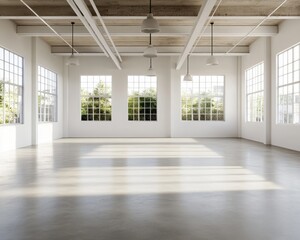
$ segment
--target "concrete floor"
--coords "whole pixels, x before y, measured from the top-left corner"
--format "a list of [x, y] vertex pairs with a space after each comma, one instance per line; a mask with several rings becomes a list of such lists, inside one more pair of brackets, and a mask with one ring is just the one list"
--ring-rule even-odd
[[300, 153], [238, 139], [165, 139], [62, 139], [49, 144], [24, 148], [0, 154], [0, 240], [68, 240], [87, 239], [138, 240], [255, 240], [300, 240]]

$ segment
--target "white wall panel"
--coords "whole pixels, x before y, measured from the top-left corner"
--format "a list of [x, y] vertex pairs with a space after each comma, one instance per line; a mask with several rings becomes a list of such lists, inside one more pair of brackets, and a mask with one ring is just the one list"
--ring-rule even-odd
[[23, 57], [24, 59], [24, 109], [23, 107], [24, 115], [24, 124], [6, 125], [0, 125], [0, 151], [3, 151], [25, 146], [30, 145], [32, 141], [31, 134], [32, 129], [31, 120], [31, 112], [32, 108], [31, 103], [32, 99], [31, 82], [31, 50], [32, 48], [31, 43], [31, 39], [18, 36], [15, 34], [16, 28], [15, 24], [10, 21], [5, 20], [1, 20], [0, 23], [1, 34], [0, 35], [0, 46], [9, 50]]
[[172, 58], [171, 71], [172, 71], [171, 78], [171, 90], [172, 94], [171, 99], [171, 107], [172, 111], [171, 116], [171, 136], [174, 137], [237, 137], [238, 132], [237, 125], [238, 110], [237, 107], [237, 57], [218, 57], [219, 65], [215, 66], [206, 66], [206, 57], [196, 57], [190, 56], [190, 71], [191, 75], [221, 75], [225, 76], [225, 121], [181, 121], [181, 93], [180, 88], [181, 82], [181, 76], [186, 74], [186, 67], [184, 64], [180, 71], [175, 70], [176, 58]]
[[[168, 57], [154, 58], [153, 65], [157, 74], [157, 92], [158, 120], [141, 122], [127, 120], [127, 75], [145, 75], [146, 71], [149, 67], [149, 60], [142, 57], [123, 57], [122, 70], [117, 69], [110, 59], [103, 57], [80, 57], [80, 66], [76, 67], [68, 67], [68, 73], [69, 77], [68, 84], [68, 91], [69, 95], [68, 100], [68, 136], [71, 137], [170, 137], [170, 63]], [[112, 75], [112, 121], [81, 121], [80, 110], [80, 75]]]
[[290, 125], [276, 124], [276, 54], [300, 42], [300, 33], [299, 28], [300, 24], [300, 20], [286, 20], [280, 24], [279, 29], [279, 34], [272, 38], [272, 89], [271, 87], [272, 93], [272, 145], [278, 146], [295, 150], [300, 151], [300, 125]]

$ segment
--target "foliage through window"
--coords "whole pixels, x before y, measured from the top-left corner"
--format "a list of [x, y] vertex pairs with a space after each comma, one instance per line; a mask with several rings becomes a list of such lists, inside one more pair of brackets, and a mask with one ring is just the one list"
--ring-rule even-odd
[[128, 121], [157, 121], [157, 77], [141, 76], [128, 76]]
[[39, 66], [38, 67], [38, 120], [41, 122], [53, 122], [57, 121], [57, 75], [53, 72], [43, 67]]
[[300, 65], [300, 57], [299, 59], [300, 51], [300, 44], [298, 44], [282, 52], [277, 55], [277, 123], [286, 124], [300, 124], [300, 81], [299, 77]]
[[81, 121], [112, 121], [112, 105], [111, 101], [112, 97], [112, 76], [81, 76]]
[[23, 58], [13, 53], [6, 49], [0, 47], [0, 124], [10, 124], [23, 123]]
[[262, 122], [264, 119], [264, 63], [262, 62], [246, 70], [245, 74], [246, 80], [246, 88], [247, 120], [249, 122]]
[[181, 119], [184, 121], [224, 121], [224, 76], [193, 76], [193, 82], [185, 81], [181, 77]]

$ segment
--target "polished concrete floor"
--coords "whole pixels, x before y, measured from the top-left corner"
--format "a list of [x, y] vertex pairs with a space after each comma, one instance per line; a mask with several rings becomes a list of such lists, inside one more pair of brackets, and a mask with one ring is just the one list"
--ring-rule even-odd
[[24, 148], [0, 154], [0, 240], [83, 240], [87, 239], [138, 240], [300, 240], [300, 153], [239, 139], [196, 139], [192, 138], [178, 139], [62, 139], [49, 144]]

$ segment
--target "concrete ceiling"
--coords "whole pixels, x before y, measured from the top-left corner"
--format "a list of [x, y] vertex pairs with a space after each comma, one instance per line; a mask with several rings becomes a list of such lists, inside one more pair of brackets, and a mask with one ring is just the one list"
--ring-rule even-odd
[[[159, 22], [161, 27], [161, 32], [153, 35], [153, 43], [161, 55], [182, 55], [188, 44], [191, 44], [188, 53], [203, 55], [209, 54], [209, 27], [204, 33], [202, 38], [198, 39], [200, 33], [194, 32], [198, 40], [189, 42], [199, 18], [198, 14], [202, 6], [209, 3], [204, 0], [152, 0], [152, 12]], [[149, 36], [140, 32], [140, 26], [149, 9], [149, 0], [94, 0], [98, 10], [103, 18], [105, 24], [120, 55], [142, 55], [144, 49], [148, 44]], [[215, 24], [215, 33], [214, 44], [217, 54], [224, 53], [238, 42], [277, 7], [284, 0], [223, 0], [212, 18]], [[82, 23], [66, 0], [23, 0], [62, 36], [67, 42], [71, 41], [71, 31], [70, 22], [75, 21], [75, 46], [80, 54], [85, 55], [101, 54], [101, 50], [94, 39], [85, 28]], [[24, 5], [18, 0], [0, 0], [0, 19], [9, 19], [15, 22], [17, 26], [17, 33], [21, 35], [42, 37], [52, 48], [52, 52], [56, 54], [68, 54], [71, 50], [66, 43], [58, 37]], [[300, 19], [300, 0], [288, 0], [267, 20], [248, 37], [238, 44], [237, 48], [230, 53], [237, 55], [247, 54], [249, 45], [259, 37], [272, 36], [277, 33], [280, 22], [285, 19]], [[106, 41], [111, 46], [95, 13], [88, 0], [84, 0]], [[215, 9], [219, 1], [215, 1], [214, 7], [209, 9], [203, 25], [200, 30], [204, 29], [209, 23], [209, 17]]]

